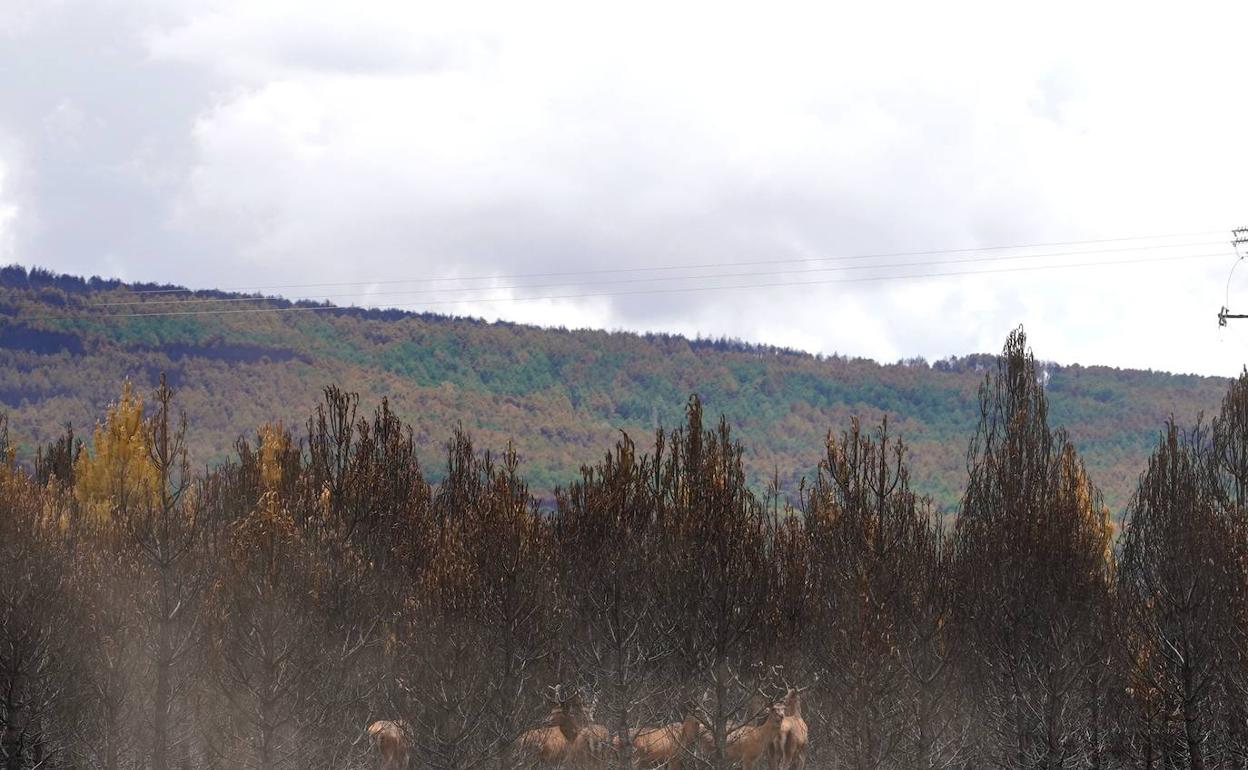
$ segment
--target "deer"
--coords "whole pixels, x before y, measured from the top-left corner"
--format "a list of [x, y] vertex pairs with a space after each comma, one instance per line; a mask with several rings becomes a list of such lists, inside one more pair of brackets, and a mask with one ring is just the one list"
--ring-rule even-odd
[[782, 701], [767, 707], [766, 717], [761, 725], [747, 723], [736, 728], [728, 734], [725, 744], [725, 758], [735, 764], [740, 764], [743, 770], [754, 770], [759, 759], [768, 756], [768, 752], [779, 736], [781, 724], [785, 717], [785, 706]]
[[374, 739], [380, 751], [381, 759], [380, 770], [406, 770], [408, 765], [408, 757], [409, 747], [406, 732], [406, 726], [402, 721], [378, 720], [370, 724], [367, 729], [367, 733]]
[[[700, 721], [690, 708], [682, 722], [674, 722], [660, 727], [648, 728], [639, 728], [632, 732], [631, 744], [635, 768], [656, 768], [664, 765], [671, 770], [680, 770], [682, 760], [685, 753], [692, 750], [697, 744], [700, 735], [704, 730]], [[618, 748], [618, 737], [613, 742]]]
[[611, 744], [609, 740], [609, 732], [605, 725], [589, 722], [590, 718], [579, 697], [574, 695], [568, 717], [575, 735], [567, 755], [567, 763], [574, 768], [583, 768], [587, 770], [599, 770], [606, 766], [606, 753]]
[[578, 723], [569, 710], [570, 701], [560, 698], [560, 689], [557, 685], [554, 689], [554, 704], [548, 717], [546, 725], [526, 731], [516, 739], [515, 746], [522, 754], [527, 756], [529, 765], [548, 766], [563, 764], [578, 734]]
[[796, 770], [804, 770], [808, 737], [808, 727], [802, 716], [800, 694], [806, 688], [796, 689], [789, 687], [783, 702], [785, 714], [781, 722], [779, 731], [774, 742], [769, 747], [769, 765], [780, 770], [788, 770], [796, 764]]

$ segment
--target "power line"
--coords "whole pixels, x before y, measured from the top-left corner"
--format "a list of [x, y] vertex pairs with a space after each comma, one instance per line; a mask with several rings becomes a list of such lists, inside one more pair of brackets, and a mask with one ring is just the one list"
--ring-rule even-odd
[[1232, 278], [1239, 264], [1245, 257], [1240, 248], [1248, 244], [1248, 227], [1241, 227], [1233, 230], [1231, 243], [1236, 259], [1228, 275], [1224, 303], [1218, 313], [1218, 322], [1220, 327], [1226, 327], [1228, 319], [1241, 319], [1248, 318], [1248, 314], [1234, 314], [1229, 312], [1229, 291]]
[[[1027, 260], [1034, 259], [1157, 250], [1218, 245], [1220, 242], [1205, 241], [1102, 249], [1001, 256], [973, 257], [963, 259], [826, 267], [797, 270], [792, 269], [779, 272], [788, 275], [904, 268]], [[708, 273], [697, 275], [658, 276], [578, 282], [565, 282], [495, 286], [412, 289], [398, 291], [368, 292], [365, 298], [434, 294], [556, 288], [568, 286], [622, 285], [661, 281], [738, 278], [747, 278], [774, 275], [776, 271], [766, 272]], [[162, 305], [196, 306], [270, 302], [274, 297], [257, 297], [150, 299], [92, 303], [91, 307], [124, 307]], [[308, 299], [359, 298], [360, 292], [345, 294], [317, 295]]]
[[[1211, 253], [1119, 260], [1083, 262], [976, 270], [818, 280], [753, 283], [727, 286], [681, 287], [630, 290], [615, 292], [595, 292], [527, 297], [486, 298], [399, 304], [385, 309], [421, 308], [471, 303], [488, 303], [577, 299], [620, 296], [671, 294], [770, 288], [804, 287], [808, 286], [906, 280], [1065, 269], [1075, 269], [1133, 264], [1177, 262], [1226, 256], [1225, 251]], [[85, 319], [224, 315], [293, 312], [341, 311], [352, 309], [348, 306], [325, 305], [321, 306], [256, 307], [174, 311], [86, 314]], [[66, 315], [36, 316], [28, 320], [76, 320]]]
[[[1044, 248], [1194, 237], [1218, 234], [1221, 230], [1116, 237], [1110, 238], [1041, 242], [1036, 243], [912, 251], [886, 252], [818, 257], [702, 263], [693, 263], [570, 271], [539, 272], [504, 275], [453, 276], [294, 284], [275, 284], [220, 288], [215, 290], [231, 292], [333, 287], [426, 282], [466, 281], [561, 277], [622, 273], [749, 266], [767, 266], [816, 262], [945, 255], [1036, 248]], [[193, 288], [135, 290], [133, 294], [148, 295], [194, 293]]]

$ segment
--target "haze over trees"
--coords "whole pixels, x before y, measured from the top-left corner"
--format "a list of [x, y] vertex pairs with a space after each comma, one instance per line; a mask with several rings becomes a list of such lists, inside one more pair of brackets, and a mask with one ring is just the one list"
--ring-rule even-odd
[[1243, 702], [1248, 683], [1248, 371], [1232, 383], [1218, 412], [1206, 421], [1160, 423], [1119, 531], [1080, 452], [1051, 412], [1045, 377], [1019, 330], [983, 373], [956, 518], [945, 517], [915, 488], [904, 418], [830, 426], [812, 473], [790, 487], [781, 468], [761, 490], [746, 471], [750, 439], [689, 397], [675, 427], [621, 433], [540, 505], [514, 446], [488, 451], [451, 423], [436, 472], [418, 460], [416, 430], [384, 399], [371, 406], [333, 386], [301, 424], [266, 421], [236, 440], [228, 458], [206, 469], [188, 459], [196, 424], [182, 419], [178, 391], [164, 382], [149, 394], [125, 384], [86, 442], [69, 429], [22, 458], [7, 421], [0, 419], [0, 763], [6, 769], [363, 768], [380, 762], [366, 726], [388, 719], [405, 739], [411, 766], [461, 770], [534, 766], [629, 767], [654, 746], [637, 731], [671, 726], [678, 766], [727, 768], [742, 760], [741, 725], [768, 720], [769, 707], [798, 688], [812, 766], [872, 770], [909, 767], [1106, 768], [1239, 767], [1248, 755]]

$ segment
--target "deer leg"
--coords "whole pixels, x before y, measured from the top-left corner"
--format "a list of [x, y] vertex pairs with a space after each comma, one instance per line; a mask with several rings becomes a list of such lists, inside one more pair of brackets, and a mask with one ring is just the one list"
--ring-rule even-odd
[[788, 770], [791, 766], [791, 757], [782, 737], [773, 746], [773, 755], [775, 759], [772, 770], [780, 769], [778, 770]]

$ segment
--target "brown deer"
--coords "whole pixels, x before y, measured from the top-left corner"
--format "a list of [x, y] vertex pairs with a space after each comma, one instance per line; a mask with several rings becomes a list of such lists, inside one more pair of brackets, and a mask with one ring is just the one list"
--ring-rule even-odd
[[[685, 754], [690, 751], [697, 745], [699, 736], [704, 730], [698, 718], [689, 712], [682, 722], [675, 722], [661, 727], [649, 728], [640, 728], [633, 732], [631, 743], [634, 763], [637, 768], [654, 768], [665, 765], [671, 770], [679, 770]], [[614, 742], [618, 745], [618, 739]]]
[[604, 725], [593, 723], [589, 714], [579, 696], [573, 696], [568, 713], [569, 721], [575, 734], [567, 754], [567, 764], [574, 768], [589, 770], [600, 770], [606, 766], [607, 752], [611, 745], [608, 730]]
[[769, 747], [769, 766], [781, 770], [788, 770], [796, 764], [796, 770], [805, 770], [808, 735], [807, 725], [802, 716], [800, 694], [802, 690], [789, 687], [783, 702], [785, 713], [775, 740]]
[[[760, 691], [750, 697], [747, 704], [745, 718], [740, 723], [730, 719], [725, 724], [727, 734], [731, 735], [741, 727], [749, 725], [761, 726], [769, 713], [768, 698]], [[698, 743], [704, 755], [709, 757], [715, 753], [715, 743], [714, 734], [703, 724], [698, 730]]]
[[369, 725], [367, 729], [368, 734], [373, 737], [379, 749], [381, 757], [380, 770], [406, 770], [408, 763], [408, 740], [405, 732], [406, 726], [402, 721], [378, 720]]
[[553, 706], [545, 726], [527, 731], [518, 737], [515, 745], [528, 760], [526, 764], [534, 766], [565, 764], [574, 767], [595, 770], [605, 766], [605, 755], [608, 744], [608, 732], [605, 726], [590, 723], [584, 704], [576, 693], [567, 699], [560, 697], [560, 688], [556, 686]]
[[743, 770], [754, 770], [759, 759], [767, 757], [769, 750], [779, 735], [781, 724], [785, 716], [785, 707], [783, 703], [776, 703], [767, 708], [765, 721], [760, 725], [745, 724], [731, 731], [726, 738], [725, 747], [725, 758], [735, 764], [740, 764]]
[[515, 741], [515, 745], [528, 766], [549, 766], [564, 763], [577, 736], [578, 728], [575, 720], [569, 712], [568, 701], [556, 700], [545, 725], [522, 733]]

